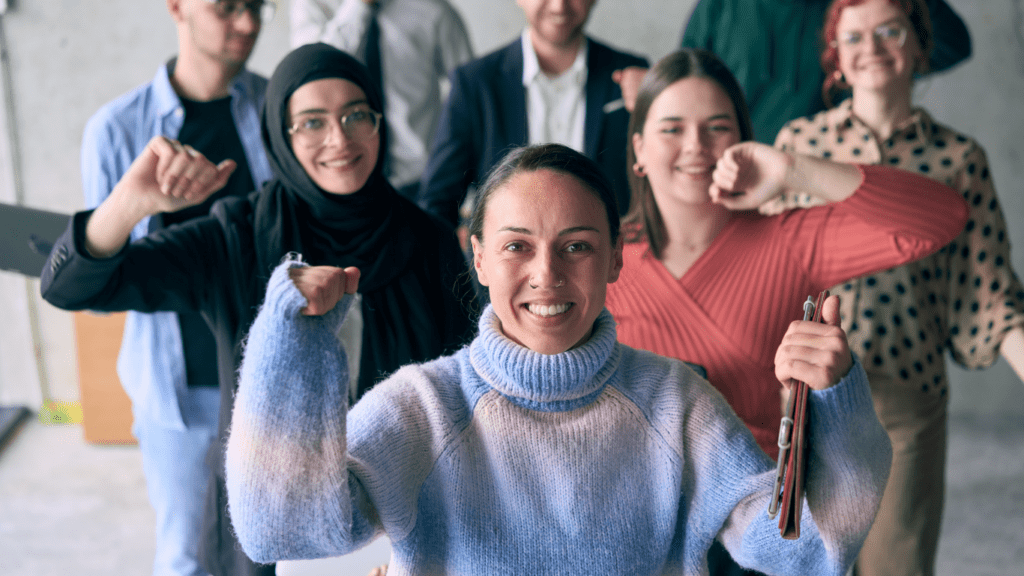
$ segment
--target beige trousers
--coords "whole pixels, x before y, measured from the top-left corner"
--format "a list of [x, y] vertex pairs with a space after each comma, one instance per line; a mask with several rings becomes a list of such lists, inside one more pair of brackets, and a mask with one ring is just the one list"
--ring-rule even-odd
[[925, 393], [919, 389], [907, 389], [906, 382], [889, 380], [878, 375], [869, 374], [876, 410], [892, 441], [894, 460], [878, 514], [852, 573], [857, 576], [933, 576], [944, 502], [945, 466], [947, 447], [947, 412], [948, 396], [933, 390]]

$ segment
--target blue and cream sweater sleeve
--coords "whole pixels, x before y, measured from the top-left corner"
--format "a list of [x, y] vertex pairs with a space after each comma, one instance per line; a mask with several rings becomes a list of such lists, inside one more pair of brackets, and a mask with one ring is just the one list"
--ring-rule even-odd
[[335, 335], [353, 298], [346, 295], [330, 313], [320, 317], [306, 317], [299, 312], [307, 303], [289, 278], [288, 269], [302, 263], [291, 262], [278, 266], [270, 279], [266, 299], [249, 333], [240, 374], [226, 456], [226, 475], [230, 516], [241, 546], [249, 557], [258, 562], [340, 555], [370, 541], [377, 533], [372, 512], [359, 485], [348, 473], [346, 436], [348, 373], [346, 356]]
[[[690, 442], [684, 458], [692, 462], [693, 474], [683, 489], [691, 509], [700, 517], [689, 517], [690, 526], [696, 526], [704, 519], [722, 519], [717, 537], [741, 566], [770, 574], [844, 574], [852, 565], [873, 522], [888, 477], [892, 446], [874, 411], [866, 376], [858, 360], [845, 378], [837, 385], [825, 391], [813, 391], [809, 400], [809, 446], [805, 498], [801, 521], [801, 534], [798, 540], [781, 539], [777, 519], [769, 519], [766, 510], [775, 476], [775, 465], [758, 449], [751, 436], [736, 428], [737, 421], [717, 394], [703, 394], [695, 398], [684, 424]], [[687, 538], [698, 536], [691, 531]]]

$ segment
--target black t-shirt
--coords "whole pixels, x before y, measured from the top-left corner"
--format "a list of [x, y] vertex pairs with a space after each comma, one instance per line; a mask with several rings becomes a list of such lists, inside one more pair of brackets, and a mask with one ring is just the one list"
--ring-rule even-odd
[[[231, 113], [231, 96], [203, 103], [181, 98], [185, 116], [178, 140], [193, 147], [215, 164], [229, 158], [235, 160], [237, 167], [224, 187], [201, 204], [172, 213], [163, 213], [151, 219], [150, 231], [206, 215], [215, 201], [229, 195], [245, 196], [255, 188], [240, 138]], [[216, 344], [208, 325], [199, 313], [178, 313], [184, 351], [187, 385], [191, 387], [218, 387]]]
[[181, 98], [185, 116], [184, 123], [179, 134], [178, 140], [193, 147], [215, 164], [229, 158], [235, 161], [238, 165], [225, 186], [201, 204], [176, 212], [162, 214], [163, 226], [185, 221], [208, 214], [213, 203], [220, 198], [231, 195], [244, 195], [254, 190], [254, 184], [247, 163], [245, 153], [231, 114], [231, 96], [207, 102], [198, 102]]

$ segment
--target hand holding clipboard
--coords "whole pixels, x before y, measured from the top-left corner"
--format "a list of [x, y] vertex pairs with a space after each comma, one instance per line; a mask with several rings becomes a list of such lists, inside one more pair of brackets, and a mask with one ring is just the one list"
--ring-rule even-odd
[[787, 539], [799, 538], [806, 467], [805, 460], [809, 439], [807, 433], [807, 402], [811, 389], [825, 389], [838, 382], [851, 368], [852, 360], [845, 335], [839, 327], [838, 296], [829, 300], [828, 291], [823, 291], [814, 303], [809, 296], [804, 306], [804, 322], [793, 323], [785, 336], [776, 356], [776, 374], [782, 382], [792, 382], [786, 409], [780, 425], [778, 466], [775, 485], [768, 510], [769, 518], [781, 514], [779, 521], [780, 534]]

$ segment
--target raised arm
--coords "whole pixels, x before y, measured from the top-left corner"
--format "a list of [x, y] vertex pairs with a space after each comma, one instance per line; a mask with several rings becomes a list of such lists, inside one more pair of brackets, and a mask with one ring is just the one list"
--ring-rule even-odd
[[109, 197], [101, 203], [92, 215], [86, 227], [85, 248], [92, 257], [107, 258], [119, 252], [128, 240], [133, 228], [144, 218], [162, 212], [172, 212], [201, 203], [225, 185], [236, 166], [234, 160], [226, 160], [215, 166], [192, 148], [161, 136], [153, 138], [114, 188]]
[[[834, 295], [825, 303], [825, 324], [794, 321], [781, 343], [776, 358], [776, 374], [784, 384], [794, 377], [805, 381], [814, 389], [809, 398], [810, 422], [806, 493], [799, 540], [784, 540], [779, 533], [778, 520], [767, 517], [767, 507], [774, 484], [774, 467], [746, 434], [733, 436], [729, 429], [735, 417], [712, 403], [721, 412], [722, 426], [710, 426], [696, 421], [698, 439], [692, 461], [712, 479], [702, 487], [716, 496], [706, 501], [720, 503], [728, 509], [702, 511], [702, 519], [726, 516], [718, 536], [736, 561], [744, 567], [770, 573], [843, 575], [853, 563], [875, 516], [888, 476], [891, 454], [889, 438], [876, 417], [863, 368], [850, 354], [845, 334], [839, 327], [838, 299]], [[694, 498], [705, 499], [699, 483]]]
[[350, 552], [376, 535], [379, 529], [371, 519], [375, 514], [359, 482], [349, 478], [346, 428], [348, 408], [348, 363], [335, 334], [349, 307], [359, 278], [356, 269], [306, 268], [296, 261], [279, 265], [270, 278], [264, 303], [250, 330], [241, 367], [225, 461], [230, 516], [241, 546], [249, 557], [258, 562], [333, 556]]
[[809, 446], [806, 461], [805, 505], [801, 519], [801, 534], [798, 540], [784, 540], [779, 533], [778, 520], [768, 518], [766, 511], [770, 490], [758, 495], [757, 506], [737, 508], [721, 538], [737, 562], [749, 568], [769, 573], [818, 574], [844, 575], [852, 565], [874, 520], [888, 478], [891, 460], [891, 443], [874, 410], [866, 375], [857, 361], [840, 383], [825, 390], [814, 390], [809, 397]]
[[224, 222], [214, 218], [202, 218], [152, 234], [128, 244], [132, 229], [147, 215], [199, 203], [224, 184], [234, 166], [230, 160], [214, 166], [199, 154], [159, 136], [150, 142], [98, 209], [74, 214], [65, 233], [57, 241], [41, 274], [41, 293], [46, 300], [57, 307], [70, 310], [89, 309], [103, 311], [196, 311], [214, 283], [230, 283], [227, 277], [237, 278], [237, 269], [228, 274], [224, 266], [246, 266], [242, 263], [228, 261]]
[[712, 197], [732, 210], [751, 210], [782, 195], [807, 197], [826, 204], [804, 211], [790, 211], [778, 217], [785, 246], [794, 254], [802, 253], [803, 266], [815, 281], [830, 286], [853, 277], [907, 263], [936, 252], [955, 238], [967, 220], [968, 206], [956, 191], [929, 178], [889, 167], [850, 165], [780, 151], [762, 144], [746, 142], [727, 149], [714, 174]]
[[837, 202], [847, 199], [857, 191], [862, 181], [861, 173], [856, 166], [824, 160], [804, 155], [787, 153], [757, 142], [743, 142], [728, 148], [717, 162], [710, 191], [713, 199], [731, 210], [751, 210], [781, 195], [807, 194], [826, 202]]

